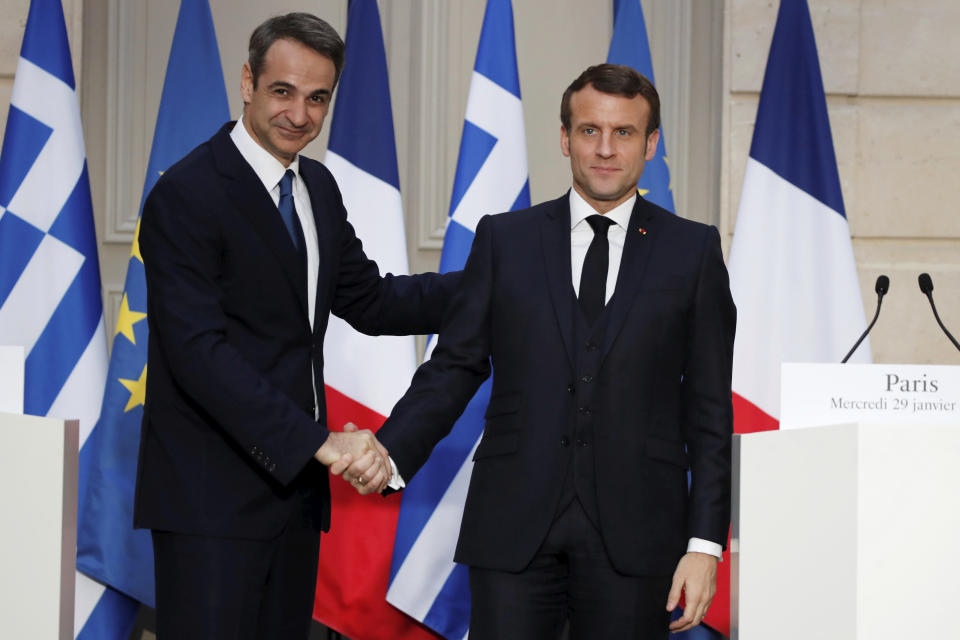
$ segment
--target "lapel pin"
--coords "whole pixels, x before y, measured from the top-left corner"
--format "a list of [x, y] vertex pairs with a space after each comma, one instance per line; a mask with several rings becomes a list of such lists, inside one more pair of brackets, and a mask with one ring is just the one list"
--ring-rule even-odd
[[642, 235], [646, 235], [647, 233], [647, 231], [642, 227], [641, 227], [637, 229], [641, 234]]

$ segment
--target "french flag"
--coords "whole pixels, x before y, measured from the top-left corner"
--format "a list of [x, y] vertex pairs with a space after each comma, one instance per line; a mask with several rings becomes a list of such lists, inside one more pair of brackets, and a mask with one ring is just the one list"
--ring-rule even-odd
[[[382, 273], [407, 274], [408, 266], [385, 51], [376, 0], [351, 0], [349, 4], [346, 44], [347, 64], [340, 79], [325, 163], [337, 180], [348, 215], [368, 256], [377, 261]], [[343, 479], [331, 477], [332, 527], [321, 539], [314, 618], [354, 640], [424, 640], [436, 637], [385, 601], [400, 495], [360, 497]], [[341, 319], [331, 315], [324, 344], [328, 428], [339, 431], [347, 421], [375, 432], [408, 386], [416, 367], [415, 338], [390, 336], [372, 337], [359, 334]]]
[[[744, 433], [779, 428], [780, 367], [782, 362], [839, 362], [866, 326], [866, 322], [837, 168], [814, 34], [806, 0], [781, 0], [761, 93], [750, 154], [748, 159], [728, 267], [738, 318], [733, 370], [735, 432]], [[850, 361], [871, 362], [869, 343], [865, 340]], [[710, 609], [729, 613], [729, 601], [717, 601]], [[719, 579], [728, 584], [729, 562], [723, 562]]]

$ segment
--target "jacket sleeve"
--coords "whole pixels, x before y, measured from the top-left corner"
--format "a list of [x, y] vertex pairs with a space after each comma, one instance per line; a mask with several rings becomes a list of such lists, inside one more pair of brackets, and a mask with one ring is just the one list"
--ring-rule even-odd
[[683, 383], [683, 427], [691, 468], [690, 505], [688, 523], [689, 536], [712, 541], [725, 547], [729, 527], [731, 496], [731, 457], [733, 418], [731, 387], [733, 348], [736, 323], [736, 311], [730, 291], [728, 275], [723, 261], [719, 235], [715, 227], [711, 227], [704, 237], [694, 304], [687, 315], [687, 337]]
[[331, 311], [359, 331], [369, 335], [401, 335], [438, 333], [444, 315], [460, 282], [461, 275], [459, 271], [444, 274], [426, 273], [411, 276], [387, 274], [381, 277], [377, 264], [366, 255], [353, 227], [348, 220], [336, 182], [328, 176], [327, 190], [333, 200], [331, 206], [339, 211], [341, 222], [339, 227], [337, 272]]
[[490, 216], [484, 216], [479, 222], [460, 285], [453, 297], [435, 348], [430, 358], [419, 367], [408, 390], [393, 409], [390, 416], [378, 432], [378, 437], [389, 450], [402, 478], [409, 480], [426, 461], [435, 445], [449, 433], [457, 419], [484, 380], [490, 375], [490, 315], [494, 277], [494, 248]]

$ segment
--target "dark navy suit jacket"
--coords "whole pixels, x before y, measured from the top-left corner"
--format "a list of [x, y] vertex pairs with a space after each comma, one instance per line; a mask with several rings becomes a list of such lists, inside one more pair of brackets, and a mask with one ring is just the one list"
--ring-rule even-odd
[[[311, 457], [326, 439], [322, 345], [330, 311], [367, 334], [419, 334], [435, 332], [459, 275], [380, 276], [377, 265], [367, 258], [349, 222], [334, 178], [322, 164], [301, 156], [300, 173], [309, 190], [319, 244], [319, 268], [314, 327], [308, 321], [306, 274], [270, 196], [229, 137], [230, 123], [162, 175], [146, 200], [141, 224], [140, 245], [145, 265], [148, 300], [149, 343], [147, 392], [142, 428], [134, 514], [135, 526], [198, 535], [268, 539], [278, 534], [295, 509], [304, 509], [319, 530], [329, 527], [329, 490], [327, 470]], [[318, 391], [320, 423], [316, 422], [312, 378]]]
[[[732, 409], [731, 378], [735, 314], [716, 228], [679, 218], [639, 197], [631, 216], [615, 291], [609, 303], [598, 369], [578, 377], [575, 314], [580, 312], [572, 287], [569, 199], [565, 196], [520, 212], [485, 217], [480, 221], [465, 271], [431, 359], [420, 367], [411, 386], [378, 434], [406, 479], [413, 477], [492, 368], [495, 372], [484, 434], [477, 450], [456, 553], [459, 563], [514, 572], [527, 566], [555, 518], [572, 455], [578, 416], [591, 411], [593, 440], [585, 451], [592, 451], [600, 532], [614, 568], [629, 575], [671, 575], [691, 536], [726, 544], [730, 511]], [[580, 405], [589, 390], [590, 407]], [[693, 473], [688, 493], [687, 469]]]

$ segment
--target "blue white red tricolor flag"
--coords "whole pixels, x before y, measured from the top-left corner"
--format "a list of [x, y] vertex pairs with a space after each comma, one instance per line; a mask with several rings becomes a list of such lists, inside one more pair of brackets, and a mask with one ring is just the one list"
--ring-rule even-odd
[[[337, 180], [347, 212], [367, 255], [377, 261], [382, 273], [407, 274], [408, 266], [387, 68], [381, 25], [376, 0], [350, 0], [348, 13], [345, 68], [339, 82], [325, 163]], [[428, 640], [436, 636], [385, 601], [392, 546], [401, 496], [360, 496], [340, 478], [331, 477], [332, 525], [321, 541], [314, 618], [354, 640]], [[417, 364], [413, 337], [382, 336], [372, 337], [360, 334], [338, 317], [331, 315], [324, 343], [327, 422], [331, 430], [339, 430], [349, 421], [365, 429], [378, 430], [394, 404], [405, 392]]]
[[[729, 263], [731, 286], [738, 313], [733, 375], [735, 430], [740, 433], [778, 428], [779, 421], [780, 368], [781, 362], [839, 362], [866, 325], [847, 218], [842, 197], [814, 34], [806, 0], [782, 0], [770, 49], [743, 186]], [[871, 362], [870, 346], [866, 340], [850, 361]], [[718, 602], [710, 610], [721, 609], [729, 611], [729, 604]], [[728, 572], [729, 562], [720, 566]]]
[[[87, 469], [86, 488], [81, 484], [78, 536], [78, 568], [124, 594], [127, 601], [154, 606], [153, 554], [149, 531], [133, 529], [133, 502], [142, 415], [145, 398], [148, 330], [146, 319], [147, 302], [143, 263], [138, 244], [139, 221], [134, 235], [121, 305], [115, 329], [102, 410], [87, 446], [81, 453], [81, 469]], [[230, 117], [212, 18], [207, 0], [182, 0], [176, 25], [140, 207], [162, 172], [210, 136]]]
[[[26, 356], [24, 409], [26, 414], [79, 419], [81, 456], [79, 491], [82, 498], [89, 471], [82, 458], [89, 449], [89, 436], [99, 414], [107, 367], [100, 278], [92, 207], [79, 108], [63, 12], [59, 0], [31, 0], [0, 158], [0, 344], [23, 345]], [[126, 638], [132, 628], [137, 604], [123, 595], [77, 572], [74, 635], [80, 638], [113, 639]]]
[[[466, 567], [452, 562], [472, 466], [472, 453], [482, 433], [491, 384], [488, 379], [473, 398], [449, 435], [437, 446], [429, 460], [402, 493], [402, 503], [397, 528], [387, 600], [447, 639], [464, 638], [469, 627], [469, 587]], [[462, 269], [470, 250], [477, 222], [484, 215], [529, 207], [530, 200], [525, 135], [514, 36], [511, 0], [488, 0], [469, 94], [440, 267], [441, 272]]]

